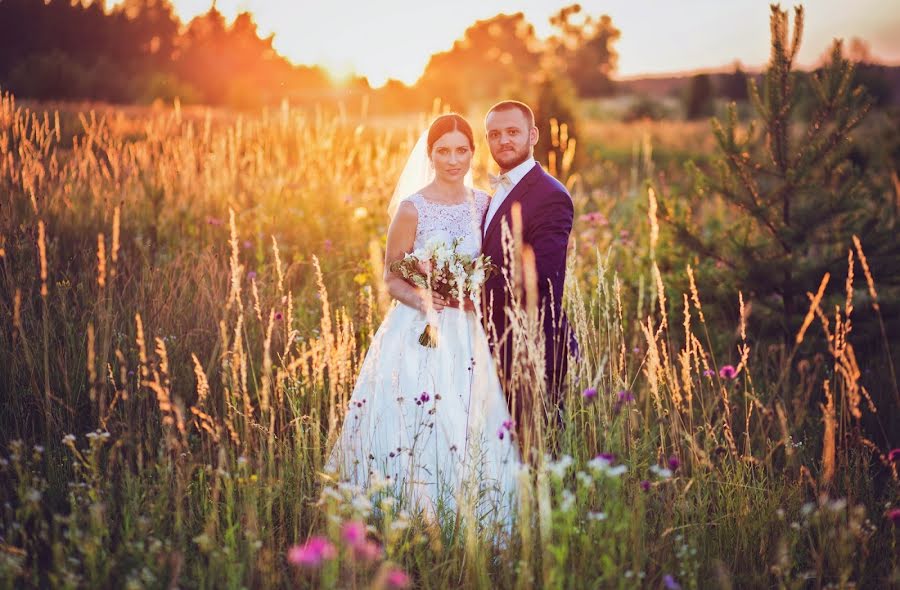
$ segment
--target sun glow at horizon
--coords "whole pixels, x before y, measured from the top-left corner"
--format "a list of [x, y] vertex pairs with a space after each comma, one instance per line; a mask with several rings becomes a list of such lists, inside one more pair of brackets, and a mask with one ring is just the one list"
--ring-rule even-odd
[[[216, 6], [230, 22], [238, 12], [251, 11], [262, 35], [275, 34], [274, 48], [295, 64], [318, 65], [326, 69], [332, 79], [339, 81], [355, 74], [367, 77], [371, 86], [381, 86], [390, 78], [412, 85], [420, 77], [432, 53], [448, 50], [471, 23], [502, 13], [523, 12], [541, 39], [552, 33], [548, 16], [574, 0], [459, 0], [454, 4], [439, 1], [403, 0], [310, 2], [306, 0], [217, 0]], [[620, 55], [617, 77], [630, 77], [724, 67], [738, 60], [751, 69], [767, 62], [769, 49], [769, 3], [747, 0], [723, 3], [718, 0], [693, 0], [687, 3], [647, 0], [636, 4], [630, 0], [584, 0], [579, 4], [591, 15], [609, 14], [622, 35], [616, 47]], [[842, 0], [823, 0], [805, 7], [804, 37], [798, 62], [803, 66], [814, 64], [825, 53], [834, 37], [861, 38], [870, 44], [873, 56], [888, 63], [900, 63], [900, 11], [893, 9], [892, 0], [861, 0], [850, 7]], [[172, 0], [179, 17], [185, 22], [210, 9], [211, 0]]]

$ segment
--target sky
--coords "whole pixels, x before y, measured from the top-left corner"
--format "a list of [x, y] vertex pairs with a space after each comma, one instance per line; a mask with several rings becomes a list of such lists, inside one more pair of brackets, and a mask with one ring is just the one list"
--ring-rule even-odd
[[[337, 78], [353, 73], [368, 77], [371, 85], [380, 86], [390, 77], [411, 84], [420, 76], [432, 53], [448, 50], [472, 22], [502, 13], [524, 12], [542, 39], [552, 32], [547, 18], [560, 8], [575, 1], [535, 0], [218, 0], [217, 6], [230, 21], [239, 11], [252, 11], [263, 35], [275, 33], [275, 49], [295, 63], [323, 65]], [[618, 78], [726, 67], [738, 60], [748, 69], [764, 66], [769, 54], [769, 0], [581, 0], [582, 10], [592, 15], [608, 14], [623, 34], [616, 46], [620, 56]], [[815, 64], [828, 49], [833, 38], [861, 38], [869, 44], [873, 57], [885, 63], [900, 64], [900, 0], [809, 0], [804, 4], [805, 26], [798, 62], [801, 67]], [[183, 22], [209, 9], [212, 0], [172, 0]], [[793, 3], [781, 5], [793, 11]]]

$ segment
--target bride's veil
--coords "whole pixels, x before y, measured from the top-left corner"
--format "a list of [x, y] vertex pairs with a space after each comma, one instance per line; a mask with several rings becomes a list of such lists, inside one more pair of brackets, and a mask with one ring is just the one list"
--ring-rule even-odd
[[[435, 173], [427, 152], [427, 141], [428, 131], [427, 129], [420, 134], [399, 177], [387, 210], [389, 216], [392, 220], [402, 200], [412, 195], [430, 183], [434, 179]], [[471, 167], [465, 177], [464, 182], [466, 186], [472, 187], [472, 172]]]

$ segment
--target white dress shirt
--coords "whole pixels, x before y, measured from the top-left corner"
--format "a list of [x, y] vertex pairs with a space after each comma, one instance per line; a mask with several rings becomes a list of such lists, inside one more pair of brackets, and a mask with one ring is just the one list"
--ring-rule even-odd
[[488, 227], [492, 219], [506, 198], [527, 173], [534, 167], [535, 161], [533, 157], [530, 157], [523, 162], [500, 177], [501, 181], [491, 199], [484, 223], [483, 234], [486, 235]]

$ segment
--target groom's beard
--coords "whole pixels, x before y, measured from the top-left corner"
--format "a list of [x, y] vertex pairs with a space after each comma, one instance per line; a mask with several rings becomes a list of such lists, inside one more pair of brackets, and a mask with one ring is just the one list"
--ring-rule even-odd
[[505, 172], [513, 169], [527, 160], [530, 156], [529, 150], [527, 148], [519, 152], [502, 152], [501, 155], [506, 157], [508, 160], [501, 161], [499, 157], [492, 153], [495, 161], [501, 169]]

